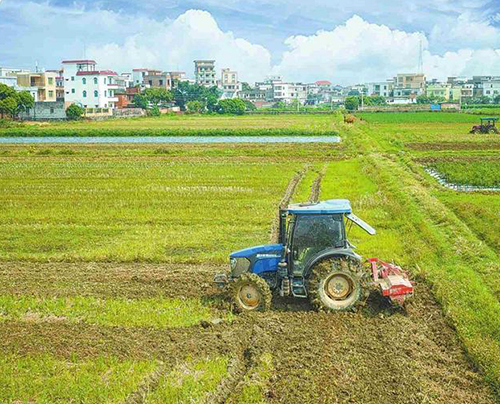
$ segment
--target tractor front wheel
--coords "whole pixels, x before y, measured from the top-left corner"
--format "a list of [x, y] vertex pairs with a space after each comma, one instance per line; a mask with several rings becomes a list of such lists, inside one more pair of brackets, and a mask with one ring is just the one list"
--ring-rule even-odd
[[236, 280], [232, 288], [232, 294], [235, 310], [239, 312], [258, 311], [265, 311], [270, 308], [271, 304], [272, 294], [268, 283], [258, 275], [250, 273], [245, 273]]
[[309, 294], [311, 303], [317, 310], [334, 311], [352, 311], [358, 305], [364, 301], [365, 294], [368, 293], [368, 289], [364, 286], [366, 274], [360, 263], [355, 260], [346, 257], [326, 259], [313, 266], [309, 280]]

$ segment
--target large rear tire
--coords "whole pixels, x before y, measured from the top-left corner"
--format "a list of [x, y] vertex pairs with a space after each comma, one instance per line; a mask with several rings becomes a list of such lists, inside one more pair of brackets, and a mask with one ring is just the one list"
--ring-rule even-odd
[[257, 275], [252, 273], [245, 273], [238, 278], [233, 285], [232, 290], [232, 298], [234, 303], [234, 307], [237, 312], [264, 311], [268, 310], [271, 306], [272, 294], [271, 290], [268, 284], [264, 279]]
[[366, 284], [367, 278], [367, 274], [359, 261], [346, 257], [337, 257], [323, 260], [317, 263], [311, 268], [311, 272], [308, 283], [308, 291], [312, 305], [318, 310], [335, 312], [344, 311], [353, 311], [364, 302], [369, 291]]

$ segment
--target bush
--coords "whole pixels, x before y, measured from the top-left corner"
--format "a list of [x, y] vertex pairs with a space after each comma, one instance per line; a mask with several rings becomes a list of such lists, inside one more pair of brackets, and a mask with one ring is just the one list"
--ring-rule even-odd
[[202, 113], [204, 110], [204, 106], [202, 102], [195, 100], [193, 101], [191, 101], [187, 102], [186, 106], [189, 113]]
[[349, 111], [353, 111], [358, 109], [359, 105], [359, 100], [358, 96], [350, 96], [345, 99], [345, 108]]
[[158, 106], [156, 105], [147, 111], [147, 115], [150, 116], [155, 117], [159, 117], [161, 114]]
[[246, 105], [244, 101], [240, 99], [228, 99], [219, 101], [218, 105], [217, 112], [221, 114], [240, 115], [244, 114], [246, 110]]
[[82, 118], [84, 114], [85, 110], [81, 107], [75, 104], [73, 104], [68, 107], [66, 111], [66, 115], [68, 120], [78, 120]]

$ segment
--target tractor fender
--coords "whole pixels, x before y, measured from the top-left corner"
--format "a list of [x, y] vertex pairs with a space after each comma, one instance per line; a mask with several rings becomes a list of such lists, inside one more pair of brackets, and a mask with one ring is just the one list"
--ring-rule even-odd
[[352, 249], [348, 248], [333, 248], [331, 249], [325, 250], [320, 253], [310, 261], [310, 262], [307, 266], [305, 273], [304, 272], [304, 277], [308, 277], [310, 273], [310, 269], [317, 263], [322, 260], [330, 258], [349, 257], [357, 261], [361, 262], [362, 258], [361, 256], [355, 253]]

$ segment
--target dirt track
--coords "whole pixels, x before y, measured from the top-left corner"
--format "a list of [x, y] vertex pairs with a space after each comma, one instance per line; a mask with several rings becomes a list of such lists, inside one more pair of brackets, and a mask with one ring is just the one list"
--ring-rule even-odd
[[[243, 368], [237, 371], [231, 388], [237, 385], [258, 355], [268, 352], [272, 354], [275, 371], [267, 386], [268, 402], [276, 403], [493, 403], [494, 399], [481, 376], [473, 370], [451, 328], [446, 325], [440, 309], [426, 288], [420, 285], [415, 299], [404, 312], [393, 310], [380, 299], [372, 296], [369, 308], [357, 313], [331, 314], [313, 312], [306, 302], [276, 300], [274, 310], [266, 313], [239, 316], [235, 323], [167, 330], [94, 326], [82, 323], [53, 322], [49, 325], [33, 322], [5, 322], [0, 329], [0, 352], [24, 354], [50, 353], [67, 359], [75, 354], [87, 357], [106, 355], [135, 359], [153, 358], [169, 363], [181, 361], [188, 355], [202, 356], [224, 354], [237, 359]], [[3, 263], [0, 267], [0, 293], [16, 293], [53, 294], [57, 290], [59, 295], [88, 295], [137, 297], [159, 295], [199, 297], [212, 300], [217, 292], [210, 284], [212, 274], [221, 268], [186, 266], [171, 267], [145, 264], [31, 264]], [[196, 272], [197, 282], [189, 281]]]

